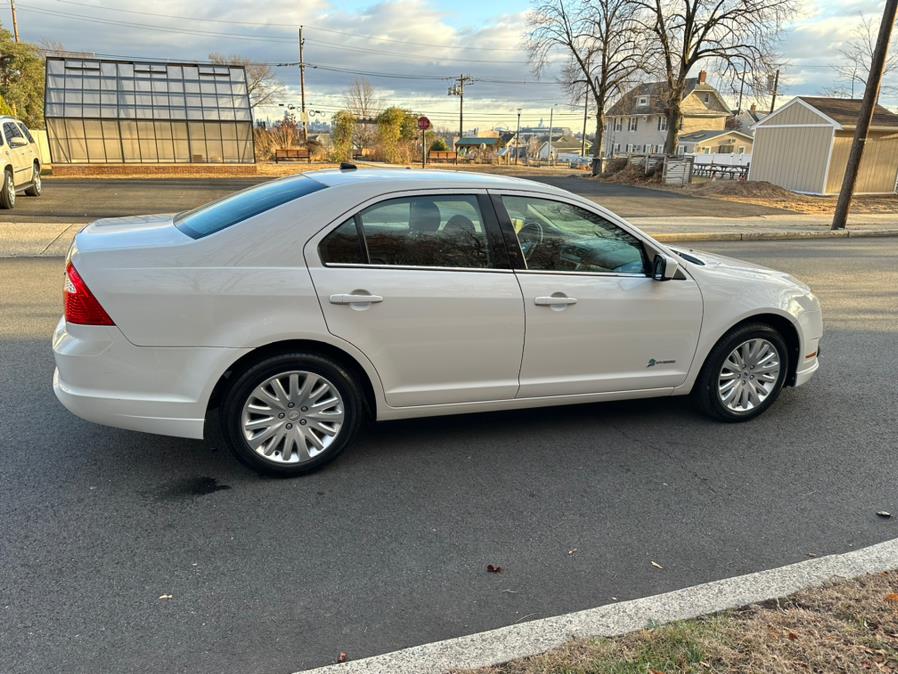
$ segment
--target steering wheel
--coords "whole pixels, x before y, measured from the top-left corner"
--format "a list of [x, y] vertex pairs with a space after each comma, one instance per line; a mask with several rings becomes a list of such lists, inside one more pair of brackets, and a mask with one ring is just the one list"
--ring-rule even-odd
[[530, 221], [525, 223], [517, 235], [522, 252], [528, 262], [532, 256], [543, 242], [544, 238], [544, 231], [541, 223]]

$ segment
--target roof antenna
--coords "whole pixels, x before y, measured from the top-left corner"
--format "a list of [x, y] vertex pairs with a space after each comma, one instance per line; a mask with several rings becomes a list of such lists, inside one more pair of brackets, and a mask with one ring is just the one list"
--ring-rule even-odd
[[349, 162], [341, 162], [339, 168], [341, 170], [357, 170], [358, 167], [354, 164]]

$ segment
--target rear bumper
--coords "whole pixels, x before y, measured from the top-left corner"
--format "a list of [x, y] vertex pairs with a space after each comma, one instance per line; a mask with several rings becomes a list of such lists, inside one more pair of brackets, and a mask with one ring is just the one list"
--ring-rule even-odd
[[131, 344], [116, 326], [69, 326], [61, 319], [54, 334], [53, 345], [56, 368], [53, 378], [53, 387], [58, 400], [73, 414], [92, 422], [125, 429], [188, 438], [202, 439], [208, 402], [215, 384], [226, 369], [248, 349], [222, 348], [140, 347]]

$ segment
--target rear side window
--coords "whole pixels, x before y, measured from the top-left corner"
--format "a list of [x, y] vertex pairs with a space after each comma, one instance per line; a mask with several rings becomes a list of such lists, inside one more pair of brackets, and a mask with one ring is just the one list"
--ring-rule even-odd
[[466, 268], [488, 268], [498, 266], [493, 258], [477, 196], [472, 195], [429, 195], [394, 199], [382, 202], [370, 207], [338, 227], [323, 240], [318, 250], [324, 264], [367, 264], [385, 266], [443, 267]]
[[30, 143], [34, 143], [34, 139], [29, 130], [24, 124], [20, 123], [19, 127], [23, 133]]
[[290, 178], [264, 183], [230, 195], [219, 200], [179, 214], [175, 217], [174, 224], [182, 231], [193, 238], [201, 238], [226, 228], [271, 209], [325, 188], [325, 185], [305, 176], [296, 176]]

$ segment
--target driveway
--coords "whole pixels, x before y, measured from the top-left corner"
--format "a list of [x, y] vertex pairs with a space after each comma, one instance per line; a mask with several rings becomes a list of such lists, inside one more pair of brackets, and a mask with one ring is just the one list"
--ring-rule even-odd
[[[296, 480], [261, 479], [243, 468], [216, 444], [152, 436], [91, 425], [67, 413], [52, 397], [49, 336], [60, 310], [62, 259], [0, 259], [0, 410], [0, 649], [3, 672], [72, 671], [288, 672], [332, 662], [342, 650], [354, 658], [755, 571], [897, 537], [898, 521], [876, 518], [876, 510], [898, 511], [894, 477], [898, 472], [894, 383], [898, 313], [898, 239], [717, 244], [708, 248], [790, 271], [812, 284], [822, 299], [827, 325], [820, 374], [807, 387], [786, 391], [769, 413], [749, 424], [724, 425], [699, 416], [680, 398], [385, 423], [371, 427], [358, 444], [321, 472]], [[502, 574], [486, 573], [486, 564], [502, 565]]]
[[[100, 217], [112, 217], [124, 215], [183, 211], [263, 181], [263, 178], [224, 179], [179, 179], [133, 180], [111, 179], [80, 180], [47, 178], [44, 182], [44, 194], [39, 199], [24, 197], [18, 198], [15, 210], [0, 212], [0, 222], [87, 222]], [[521, 173], [523, 177], [558, 186], [584, 196], [625, 217], [676, 217], [725, 215], [734, 218], [773, 214], [785, 214], [789, 211], [748, 204], [706, 199], [660, 190], [599, 182], [576, 176], [540, 175]]]

